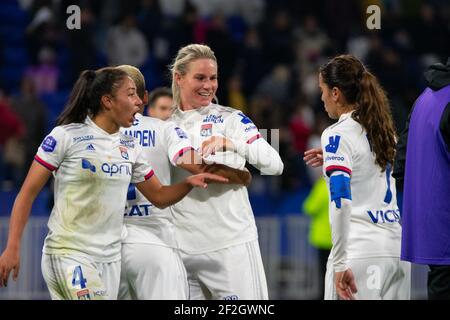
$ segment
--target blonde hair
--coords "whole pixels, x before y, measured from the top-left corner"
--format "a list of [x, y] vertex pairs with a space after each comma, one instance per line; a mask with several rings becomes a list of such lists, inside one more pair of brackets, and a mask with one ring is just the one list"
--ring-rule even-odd
[[[169, 68], [170, 68], [172, 80], [172, 85], [171, 85], [173, 96], [174, 105], [179, 107], [181, 103], [180, 90], [175, 80], [175, 73], [178, 73], [183, 76], [187, 74], [189, 65], [192, 62], [199, 59], [210, 59], [214, 61], [217, 66], [217, 60], [214, 53], [210, 47], [206, 45], [196, 44], [191, 44], [181, 48], [178, 52], [176, 57], [173, 61]], [[214, 100], [219, 101], [215, 95]]]
[[138, 68], [135, 67], [131, 65], [121, 65], [116, 67], [116, 68], [126, 72], [132, 79], [135, 83], [138, 96], [142, 99], [144, 96], [146, 88], [145, 85], [145, 80], [143, 75]]

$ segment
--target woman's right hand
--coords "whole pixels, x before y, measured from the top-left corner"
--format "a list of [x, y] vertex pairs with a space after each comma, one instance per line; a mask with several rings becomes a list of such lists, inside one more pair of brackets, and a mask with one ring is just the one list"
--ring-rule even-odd
[[336, 291], [340, 299], [347, 300], [355, 300], [354, 294], [359, 290], [357, 290], [355, 278], [351, 269], [349, 268], [342, 272], [335, 272], [334, 274]]
[[208, 183], [212, 183], [217, 182], [222, 183], [226, 183], [229, 181], [228, 179], [218, 175], [210, 173], [201, 173], [199, 174], [190, 176], [186, 178], [186, 182], [192, 186], [195, 187], [207, 188]]
[[234, 150], [235, 148], [234, 144], [230, 140], [225, 137], [221, 136], [212, 136], [204, 141], [203, 141], [200, 152], [203, 157], [205, 158], [212, 154], [213, 156], [216, 152], [221, 151]]
[[306, 163], [308, 165], [312, 167], [319, 167], [323, 165], [323, 153], [321, 148], [315, 148], [305, 151], [303, 159]]
[[9, 277], [11, 271], [14, 271], [12, 276], [14, 281], [16, 281], [19, 273], [20, 265], [20, 254], [19, 250], [9, 249], [7, 247], [0, 257], [0, 287], [6, 287]]

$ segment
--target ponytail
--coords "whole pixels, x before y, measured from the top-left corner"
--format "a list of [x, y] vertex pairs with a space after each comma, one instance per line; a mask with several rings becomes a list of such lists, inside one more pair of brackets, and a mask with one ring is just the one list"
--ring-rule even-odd
[[384, 171], [390, 163], [392, 166], [395, 156], [396, 133], [388, 100], [386, 94], [373, 74], [365, 70], [360, 81], [360, 89], [357, 97], [356, 110], [351, 116], [357, 121], [366, 129], [368, 139], [376, 156], [376, 162]]
[[58, 116], [56, 124], [57, 126], [75, 123], [83, 123], [88, 115], [93, 116], [97, 115], [101, 110], [101, 97], [106, 94], [114, 95], [115, 92], [121, 84], [124, 79], [128, 76], [126, 72], [117, 68], [107, 67], [96, 71], [90, 70], [83, 71], [76, 82], [70, 96], [69, 100], [62, 113]]
[[57, 126], [62, 125], [73, 123], [82, 123], [85, 119], [88, 114], [89, 102], [89, 90], [93, 81], [95, 80], [96, 75], [95, 71], [89, 70], [84, 70], [81, 74], [76, 82], [72, 91], [68, 102], [65, 108], [62, 113], [58, 117], [56, 123]]
[[386, 94], [373, 74], [369, 72], [361, 62], [355, 57], [351, 55], [341, 55], [332, 59], [320, 68], [320, 73], [325, 84], [330, 88], [338, 87], [349, 104], [355, 105], [355, 109], [352, 115], [353, 119], [362, 125], [362, 127], [366, 130], [368, 139], [376, 158], [375, 162], [381, 167], [384, 172], [389, 163], [393, 163], [395, 155], [396, 135], [389, 104]]

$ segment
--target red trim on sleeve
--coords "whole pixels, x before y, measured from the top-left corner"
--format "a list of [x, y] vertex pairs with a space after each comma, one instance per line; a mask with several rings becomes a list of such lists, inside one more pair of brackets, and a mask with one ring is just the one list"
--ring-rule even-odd
[[143, 178], [146, 180], [150, 179], [154, 174], [154, 170], [153, 169]]
[[326, 167], [326, 172], [327, 176], [330, 176], [332, 172], [337, 171], [342, 171], [351, 175], [352, 171], [346, 167], [343, 166], [333, 165], [332, 166]]
[[56, 170], [57, 168], [53, 166], [50, 164], [49, 164], [43, 160], [37, 155], [35, 155], [34, 160], [35, 160], [40, 164], [49, 170], [52, 171]]
[[188, 151], [192, 150], [196, 150], [192, 147], [186, 147], [182, 149], [174, 156], [174, 157], [172, 162], [175, 163], [176, 163], [176, 162], [182, 155]]
[[259, 133], [257, 134], [253, 137], [246, 141], [248, 142], [245, 143], [249, 144], [253, 143], [255, 141], [260, 138], [261, 138], [261, 134]]

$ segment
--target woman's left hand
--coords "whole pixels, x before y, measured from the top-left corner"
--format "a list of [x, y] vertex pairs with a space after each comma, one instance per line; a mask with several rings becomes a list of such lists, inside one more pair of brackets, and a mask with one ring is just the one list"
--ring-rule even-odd
[[201, 149], [201, 154], [203, 157], [207, 157], [212, 154], [213, 156], [217, 151], [221, 151], [234, 150], [234, 144], [228, 139], [222, 136], [211, 136], [211, 137], [204, 141], [203, 141]]

